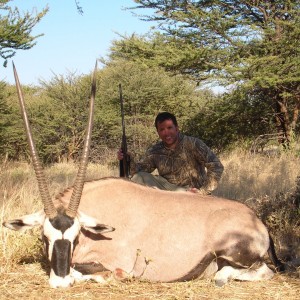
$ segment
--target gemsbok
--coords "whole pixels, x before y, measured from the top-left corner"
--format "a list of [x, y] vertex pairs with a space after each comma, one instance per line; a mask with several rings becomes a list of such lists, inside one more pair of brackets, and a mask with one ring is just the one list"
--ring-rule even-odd
[[88, 123], [82, 155], [78, 172], [74, 185], [52, 200], [48, 190], [43, 170], [36, 151], [26, 111], [22, 92], [15, 66], [13, 66], [20, 104], [28, 141], [44, 210], [2, 223], [8, 228], [19, 231], [41, 225], [46, 254], [51, 266], [49, 284], [54, 288], [71, 286], [75, 282], [91, 279], [103, 283], [115, 279], [140, 278], [152, 281], [171, 282], [188, 280], [213, 276], [216, 284], [221, 286], [231, 279], [252, 281], [257, 280], [270, 279], [274, 273], [263, 260], [267, 253], [278, 271], [283, 265], [276, 257], [274, 246], [266, 228], [253, 211], [242, 203], [212, 196], [205, 196], [188, 192], [173, 192], [159, 190], [137, 184], [125, 179], [117, 178], [105, 178], [85, 183], [85, 176], [87, 168], [93, 120], [94, 103], [96, 90], [96, 66], [93, 74]]

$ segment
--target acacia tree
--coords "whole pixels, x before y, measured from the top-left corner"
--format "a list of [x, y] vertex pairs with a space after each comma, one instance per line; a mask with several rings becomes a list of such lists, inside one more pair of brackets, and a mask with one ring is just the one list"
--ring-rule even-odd
[[12, 0], [0, 0], [0, 57], [5, 60], [3, 66], [7, 66], [7, 60], [15, 55], [15, 50], [26, 50], [32, 48], [36, 43], [36, 39], [42, 35], [42, 34], [34, 36], [33, 37], [31, 33], [33, 28], [42, 18], [47, 12], [48, 8], [43, 9], [41, 12], [38, 12], [34, 15], [28, 12], [26, 12], [22, 17], [17, 7], [12, 8], [7, 5]]
[[281, 135], [283, 143], [289, 143], [292, 132], [296, 126], [300, 105], [300, 27], [300, 0], [197, 0], [136, 0], [137, 8], [146, 8], [151, 9], [152, 14], [139, 17], [145, 21], [157, 21], [162, 32], [147, 40], [131, 37], [114, 44], [112, 56], [121, 55], [130, 59], [147, 61], [151, 64], [157, 64], [171, 70], [191, 75], [199, 82], [210, 80], [219, 84], [231, 84], [235, 86], [242, 85], [248, 88], [251, 93], [265, 94], [265, 101], [270, 101], [278, 131]]
[[6, 93], [6, 84], [2, 82], [0, 82], [0, 141], [1, 139], [0, 148], [0, 155], [1, 157], [4, 153], [4, 150], [6, 142], [7, 130], [10, 111], [5, 99]]
[[88, 107], [90, 90], [90, 76], [78, 76], [74, 73], [70, 73], [65, 76], [55, 76], [48, 82], [42, 82], [45, 94], [42, 101], [40, 100], [32, 106], [34, 116], [33, 127], [36, 131], [36, 134], [40, 141], [41, 145], [41, 153], [46, 161], [50, 162], [57, 161], [73, 161], [77, 159], [79, 152], [82, 148], [87, 120]]
[[[10, 159], [17, 160], [26, 158], [29, 156], [27, 143], [22, 121], [21, 120], [20, 110], [19, 105], [17, 99], [17, 94], [15, 86], [12, 86], [2, 82], [0, 82], [0, 158], [5, 160]], [[27, 96], [32, 93], [32, 88], [23, 87], [23, 91], [26, 99], [28, 98]]]

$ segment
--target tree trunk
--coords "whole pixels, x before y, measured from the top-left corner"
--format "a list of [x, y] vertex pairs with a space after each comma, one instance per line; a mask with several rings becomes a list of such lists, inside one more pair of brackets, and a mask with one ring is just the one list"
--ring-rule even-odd
[[276, 100], [276, 107], [275, 120], [278, 136], [278, 142], [285, 148], [289, 148], [291, 140], [291, 126], [288, 113], [287, 107], [285, 102], [284, 101]]

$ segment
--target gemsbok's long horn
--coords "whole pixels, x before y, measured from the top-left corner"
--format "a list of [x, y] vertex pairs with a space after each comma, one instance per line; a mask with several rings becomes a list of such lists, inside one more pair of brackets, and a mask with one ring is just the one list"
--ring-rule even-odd
[[92, 82], [91, 95], [89, 107], [89, 114], [83, 150], [81, 158], [78, 172], [76, 178], [72, 194], [70, 200], [69, 205], [65, 213], [70, 217], [74, 218], [76, 216], [80, 201], [84, 185], [85, 178], [87, 167], [89, 157], [89, 153], [91, 141], [92, 130], [93, 124], [94, 106], [96, 90], [96, 83], [97, 61], [95, 67], [93, 74]]
[[24, 123], [26, 134], [34, 169], [36, 176], [38, 184], [39, 190], [44, 207], [45, 214], [51, 219], [57, 215], [57, 211], [50, 196], [43, 169], [42, 165], [40, 161], [37, 153], [36, 148], [32, 135], [30, 125], [27, 114], [23, 95], [21, 87], [17, 73], [14, 63], [13, 64], [13, 68], [16, 86], [17, 88], [18, 96], [21, 109], [21, 112]]

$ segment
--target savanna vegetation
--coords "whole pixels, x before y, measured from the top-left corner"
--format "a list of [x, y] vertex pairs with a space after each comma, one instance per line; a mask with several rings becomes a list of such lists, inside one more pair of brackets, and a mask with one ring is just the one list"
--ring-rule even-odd
[[[127, 282], [112, 282], [107, 285], [100, 285], [96, 283], [79, 283], [66, 290], [52, 290], [48, 284], [48, 266], [46, 260], [42, 254], [42, 244], [39, 239], [40, 233], [38, 229], [22, 233], [13, 232], [1, 227], [0, 232], [0, 282], [1, 292], [0, 299], [11, 299], [16, 297], [35, 298], [68, 299], [73, 298], [106, 299], [246, 299], [252, 298], [259, 299], [297, 299], [299, 292], [299, 275], [296, 268], [292, 269], [283, 274], [276, 274], [272, 280], [251, 283], [243, 282], [230, 282], [226, 287], [216, 288], [211, 280], [195, 280], [190, 282], [176, 283], [152, 283], [144, 281], [134, 280]], [[286, 154], [279, 157], [268, 157], [257, 155], [253, 156], [246, 152], [231, 152], [230, 155], [222, 156], [222, 160], [225, 166], [225, 173], [215, 194], [239, 200], [256, 209], [258, 213], [267, 224], [275, 240], [277, 252], [280, 258], [296, 265], [296, 259], [299, 255], [299, 215], [297, 216], [296, 204], [300, 198], [300, 188], [295, 184], [299, 172], [300, 158]], [[41, 209], [41, 203], [32, 167], [26, 163], [9, 162], [1, 167], [0, 184], [1, 223], [8, 218], [12, 218]], [[50, 192], [53, 196], [72, 184], [77, 170], [76, 164], [68, 162], [55, 164], [46, 168], [46, 175], [49, 181]], [[89, 164], [87, 175], [89, 180], [107, 176], [118, 176], [118, 169], [111, 164], [102, 165], [98, 164]], [[108, 155], [108, 161], [115, 161], [115, 153]]]
[[12, 58], [16, 53], [16, 50], [27, 50], [32, 48], [36, 43], [37, 38], [43, 34], [41, 34], [34, 36], [32, 34], [32, 30], [39, 22], [48, 11], [47, 7], [40, 12], [36, 12], [32, 13], [28, 12], [22, 15], [17, 7], [14, 7], [10, 5], [11, 0], [0, 0], [0, 57], [4, 60], [3, 65], [5, 68], [7, 65], [8, 59]]
[[[253, 208], [266, 224], [275, 240], [276, 248], [281, 259], [289, 263], [291, 268], [284, 274], [276, 274], [274, 279], [268, 282], [254, 283], [233, 282], [221, 289], [215, 288], [209, 280], [174, 284], [153, 284], [146, 282], [131, 282], [102, 286], [92, 283], [76, 285], [67, 291], [50, 291], [47, 282], [47, 263], [41, 255], [41, 244], [38, 231], [20, 234], [0, 228], [0, 271], [1, 299], [22, 297], [64, 299], [72, 297], [95, 299], [203, 299], [296, 299], [299, 295], [300, 219], [299, 118], [300, 98], [300, 56], [299, 1], [231, 1], [227, 0], [185, 1], [136, 0], [134, 5], [153, 13], [140, 18], [159, 21], [159, 30], [144, 36], [122, 36], [112, 44], [108, 57], [99, 59], [102, 63], [97, 72], [97, 90], [94, 125], [88, 179], [118, 175], [115, 154], [121, 143], [121, 120], [118, 85], [122, 83], [128, 149], [138, 158], [157, 137], [152, 121], [159, 111], [172, 111], [178, 118], [181, 131], [202, 139], [217, 152], [225, 166], [225, 172], [215, 195], [241, 201]], [[90, 88], [90, 74], [80, 76], [70, 73], [41, 82], [39, 86], [22, 86], [39, 155], [44, 164], [53, 196], [73, 183], [78, 158], [82, 147]], [[29, 152], [19, 110], [15, 86], [0, 81], [0, 188], [1, 222], [42, 208], [30, 161]], [[0, 55], [6, 63], [16, 49], [31, 49], [36, 39], [29, 34], [48, 9], [38, 14], [21, 16], [17, 10], [9, 10], [9, 0], [0, 0]], [[226, 91], [222, 93], [212, 92], [212, 86], [226, 86]], [[13, 28], [9, 32], [1, 28]]]

